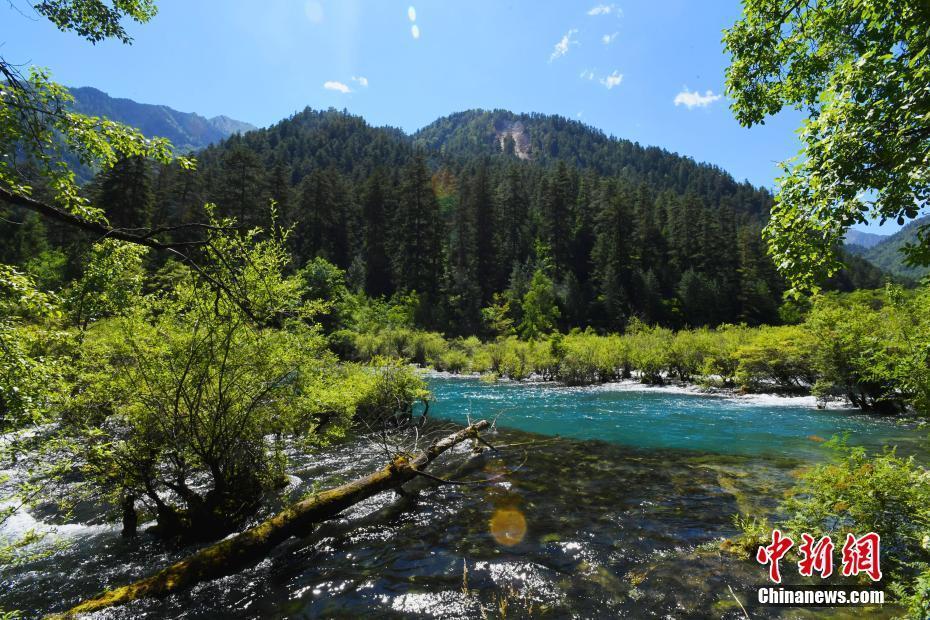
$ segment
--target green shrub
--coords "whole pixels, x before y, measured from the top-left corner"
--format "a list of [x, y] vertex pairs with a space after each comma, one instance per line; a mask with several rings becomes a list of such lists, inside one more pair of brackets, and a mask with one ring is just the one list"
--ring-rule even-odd
[[683, 330], [675, 333], [671, 340], [668, 355], [669, 373], [683, 381], [689, 381], [695, 376], [700, 374], [704, 368], [706, 361], [714, 347], [714, 336], [711, 330], [704, 328], [695, 330]]
[[[845, 540], [847, 532], [859, 536], [872, 531], [881, 535], [883, 581], [888, 584], [900, 603], [907, 607], [909, 617], [924, 619], [930, 606], [930, 473], [911, 458], [898, 457], [892, 449], [871, 457], [860, 447], [850, 447], [835, 439], [825, 445], [835, 450], [836, 458], [831, 462], [816, 466], [801, 477], [798, 484], [778, 511], [787, 516], [781, 526], [796, 541], [804, 531], [816, 537], [831, 536], [834, 542]], [[757, 534], [756, 528], [746, 528], [747, 535]]]
[[440, 362], [436, 367], [439, 370], [443, 370], [454, 373], [460, 373], [469, 369], [470, 365], [470, 357], [466, 352], [459, 349], [451, 348], [446, 351], [441, 355]]
[[420, 403], [427, 404], [430, 395], [425, 382], [417, 371], [401, 360], [386, 358], [376, 358], [370, 366], [360, 367], [351, 367], [346, 374], [346, 380], [334, 386], [343, 394], [352, 410], [354, 419], [368, 428], [383, 428], [383, 424], [393, 424], [410, 418], [413, 414], [414, 405]]
[[433, 332], [414, 331], [411, 332], [404, 351], [405, 357], [414, 363], [423, 366], [432, 366], [437, 367], [441, 364], [443, 355], [448, 349], [448, 344], [441, 334]]
[[658, 384], [664, 383], [664, 373], [668, 371], [670, 359], [669, 355], [672, 338], [672, 332], [666, 328], [638, 325], [626, 336], [629, 340], [631, 351], [631, 364], [639, 372], [641, 381], [645, 383]]
[[735, 355], [739, 361], [735, 378], [738, 385], [746, 391], [760, 391], [776, 389], [797, 391], [813, 385], [816, 380], [813, 363], [816, 345], [813, 336], [806, 328], [798, 326], [784, 326], [780, 327], [761, 327], [756, 330], [751, 340], [737, 349]]
[[749, 341], [752, 337], [754, 330], [743, 325], [736, 326], [730, 325], [724, 325], [710, 333], [708, 341], [708, 349], [705, 354], [703, 366], [701, 372], [705, 383], [718, 383], [724, 385], [732, 385], [739, 365], [739, 359], [737, 351], [741, 345]]

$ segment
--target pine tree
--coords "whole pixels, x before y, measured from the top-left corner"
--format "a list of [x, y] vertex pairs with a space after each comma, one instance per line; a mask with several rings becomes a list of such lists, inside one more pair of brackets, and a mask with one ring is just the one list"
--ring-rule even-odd
[[387, 250], [389, 233], [388, 226], [391, 216], [388, 196], [389, 190], [383, 169], [377, 168], [368, 180], [362, 206], [364, 230], [363, 248], [365, 272], [364, 280], [366, 293], [373, 296], [390, 296], [394, 291], [390, 261]]
[[452, 214], [446, 260], [445, 295], [449, 311], [450, 323], [453, 332], [459, 334], [475, 333], [480, 323], [480, 310], [482, 306], [482, 291], [478, 273], [479, 265], [477, 219], [477, 211], [472, 192], [475, 188], [468, 183], [459, 197], [452, 198], [449, 204]]
[[217, 181], [218, 185], [215, 194], [218, 198], [218, 203], [224, 213], [234, 216], [242, 227], [250, 227], [266, 223], [269, 196], [267, 192], [263, 165], [255, 152], [243, 145], [239, 139], [223, 156], [221, 171]]
[[740, 286], [738, 298], [740, 307], [740, 319], [750, 325], [778, 322], [778, 304], [767, 276], [770, 269], [759, 230], [745, 227], [739, 231], [738, 245]]
[[579, 284], [590, 280], [593, 267], [592, 258], [592, 249], [595, 243], [596, 235], [595, 228], [599, 210], [603, 203], [597, 201], [594, 196], [598, 194], [599, 183], [595, 174], [589, 171], [580, 181], [574, 207], [569, 251], [570, 259], [570, 268], [575, 279]]
[[699, 327], [715, 323], [717, 316], [717, 308], [718, 294], [716, 284], [704, 274], [692, 269], [687, 269], [683, 274], [678, 286], [678, 294], [685, 324], [691, 327]]
[[395, 232], [393, 254], [394, 280], [399, 290], [416, 291], [429, 298], [427, 303], [436, 301], [442, 270], [442, 224], [440, 220], [439, 205], [432, 188], [430, 172], [423, 154], [419, 152], [404, 169], [399, 190], [398, 205], [394, 221]]
[[527, 243], [528, 231], [528, 199], [523, 180], [516, 165], [509, 164], [495, 190], [495, 233], [494, 237], [498, 267], [495, 281], [499, 287], [506, 283], [514, 266], [526, 258], [528, 251]]
[[571, 263], [572, 204], [575, 200], [572, 188], [572, 181], [568, 167], [561, 159], [555, 170], [545, 179], [541, 189], [541, 226], [545, 241], [550, 246], [552, 255], [557, 271], [569, 268]]
[[297, 237], [300, 261], [304, 262], [318, 255], [346, 270], [351, 262], [350, 231], [352, 216], [352, 207], [350, 198], [339, 174], [335, 169], [330, 168], [325, 170], [315, 170], [302, 181], [299, 191]]
[[617, 330], [622, 329], [631, 311], [633, 275], [635, 265], [633, 259], [633, 243], [636, 232], [629, 206], [631, 198], [626, 186], [617, 189], [606, 184], [598, 190], [596, 201], [596, 209], [599, 213], [596, 226], [596, 242], [593, 250], [594, 272], [604, 323], [607, 328]]
[[[204, 176], [182, 169], [177, 163], [160, 167], [154, 187], [155, 203], [152, 222], [158, 225], [190, 223], [203, 220], [203, 205], [208, 201], [204, 187]], [[184, 241], [193, 240], [197, 232], [192, 230], [180, 230], [173, 233], [172, 237], [176, 240]]]
[[147, 228], [151, 225], [154, 202], [154, 194], [148, 161], [140, 157], [128, 157], [120, 160], [111, 168], [102, 173], [98, 181], [99, 189], [96, 199], [97, 205], [107, 213], [111, 225], [118, 228]]
[[271, 169], [268, 184], [268, 188], [269, 196], [275, 203], [278, 215], [282, 222], [290, 223], [293, 222], [293, 200], [290, 179], [291, 175], [285, 163], [278, 160]]
[[521, 336], [526, 339], [534, 339], [550, 332], [556, 327], [556, 322], [561, 314], [557, 304], [553, 282], [542, 269], [537, 269], [530, 283], [529, 288], [522, 301], [523, 317], [520, 326]]
[[494, 207], [490, 190], [490, 181], [488, 175], [488, 161], [484, 158], [477, 166], [471, 179], [468, 202], [461, 207], [471, 213], [471, 219], [474, 225], [475, 245], [475, 272], [480, 294], [480, 307], [490, 303], [494, 292], [498, 291], [496, 255], [494, 243]]

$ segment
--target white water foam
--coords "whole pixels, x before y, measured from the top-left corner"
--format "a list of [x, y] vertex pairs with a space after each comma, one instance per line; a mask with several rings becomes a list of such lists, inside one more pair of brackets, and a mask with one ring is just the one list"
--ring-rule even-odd
[[[55, 525], [37, 519], [23, 507], [18, 507], [0, 526], [0, 538], [9, 541], [18, 540], [28, 533], [33, 532], [40, 535], [50, 535], [54, 537], [71, 539], [119, 532], [121, 525], [114, 523], [92, 524], [76, 523]], [[18, 506], [14, 502], [1, 502], [0, 511]]]
[[646, 392], [690, 395], [719, 398], [746, 405], [800, 407], [805, 408], [824, 408], [834, 410], [852, 409], [848, 403], [842, 400], [833, 400], [818, 402], [817, 398], [811, 395], [801, 396], [788, 396], [771, 393], [756, 393], [744, 394], [730, 390], [715, 388], [706, 388], [692, 384], [652, 385], [644, 384], [631, 379], [613, 382], [580, 388], [584, 390], [618, 392]]
[[[719, 398], [746, 405], [795, 407], [812, 409], [817, 408], [833, 410], [856, 410], [849, 403], [841, 399], [834, 399], [819, 402], [813, 395], [789, 396], [772, 393], [755, 393], [745, 394], [722, 388], [709, 388], [694, 384], [675, 384], [655, 385], [645, 384], [633, 379], [624, 380], [583, 386], [569, 386], [556, 382], [548, 382], [540, 380], [532, 380], [516, 382], [522, 385], [533, 386], [545, 386], [582, 391], [629, 392], [644, 392], [689, 395]], [[422, 373], [429, 378], [469, 380], [478, 379], [480, 375], [473, 373], [454, 374], [449, 372], [432, 370]]]

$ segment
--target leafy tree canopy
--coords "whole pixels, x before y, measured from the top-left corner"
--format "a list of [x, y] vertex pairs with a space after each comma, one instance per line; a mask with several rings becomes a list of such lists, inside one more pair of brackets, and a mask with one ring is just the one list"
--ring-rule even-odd
[[[766, 232], [775, 261], [797, 290], [815, 290], [820, 277], [834, 273], [840, 266], [836, 250], [850, 225], [865, 222], [868, 216], [899, 221], [917, 217], [930, 196], [930, 6], [922, 0], [744, 0], [744, 17], [725, 33], [724, 44], [734, 58], [727, 72], [727, 91], [737, 118], [745, 126], [760, 124], [787, 106], [805, 111], [808, 115], [799, 132], [803, 146], [798, 158], [785, 163], [777, 198]], [[926, 228], [908, 254], [911, 261], [930, 262], [930, 239]]]
[[46, 0], [34, 6], [35, 10], [45, 16], [63, 31], [73, 31], [93, 44], [108, 38], [115, 38], [125, 43], [130, 43], [132, 39], [125, 30], [122, 23], [123, 19], [127, 17], [139, 23], [146, 23], [158, 12], [153, 0], [114, 0], [107, 2], [100, 0]]
[[[0, 200], [39, 210], [43, 208], [31, 202], [36, 184], [46, 187], [54, 205], [45, 209], [46, 213], [64, 219], [69, 215], [100, 224], [107, 225], [105, 214], [80, 195], [74, 173], [65, 162], [67, 153], [89, 167], [111, 168], [119, 159], [138, 156], [166, 163], [174, 159], [170, 143], [161, 138], [149, 139], [136, 130], [107, 119], [75, 113], [69, 109], [72, 99], [66, 88], [52, 81], [46, 70], [32, 66], [25, 76], [11, 63], [0, 57], [0, 154]], [[123, 27], [125, 18], [142, 23], [153, 17], [156, 10], [152, 0], [114, 0], [110, 3], [99, 0], [48, 0], [32, 7], [64, 31], [72, 31], [93, 43], [112, 37], [129, 44], [131, 39]], [[192, 161], [180, 158], [183, 167], [192, 167]]]

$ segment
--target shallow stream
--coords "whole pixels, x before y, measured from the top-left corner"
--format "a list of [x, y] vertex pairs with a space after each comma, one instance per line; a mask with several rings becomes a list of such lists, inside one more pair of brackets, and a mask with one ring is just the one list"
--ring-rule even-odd
[[[808, 399], [705, 396], [686, 390], [645, 388], [628, 384], [582, 388], [502, 383], [487, 385], [478, 380], [435, 376], [429, 379], [436, 399], [429, 416], [446, 424], [496, 417], [498, 429], [486, 437], [502, 451], [469, 460], [469, 446], [461, 446], [432, 472], [486, 483], [453, 485], [418, 484], [420, 491], [402, 498], [389, 492], [357, 506], [303, 540], [289, 540], [258, 566], [162, 600], [141, 601], [97, 615], [102, 618], [482, 617], [498, 617], [503, 607], [508, 616], [706, 618], [743, 618], [728, 585], [746, 604], [766, 575], [763, 567], [715, 551], [712, 542], [736, 533], [731, 517], [737, 512], [771, 512], [801, 467], [829, 457], [822, 440], [846, 432], [850, 442], [874, 449], [889, 443], [908, 453], [920, 453], [927, 432], [889, 420], [837, 409], [817, 410]], [[70, 524], [57, 528], [56, 538], [66, 544], [46, 558], [1, 574], [0, 609], [22, 609], [28, 618], [62, 610], [103, 589], [137, 579], [192, 551], [170, 549], [145, 534], [128, 542], [92, 508], [84, 507]], [[385, 463], [381, 448], [358, 439], [350, 445], [314, 455], [295, 455], [290, 494], [292, 498], [354, 478]], [[807, 611], [754, 608], [751, 617], [843, 617], [835, 610]], [[48, 526], [35, 516], [22, 512], [5, 525], [5, 536]]]

